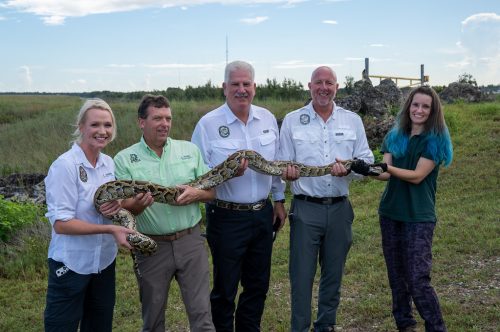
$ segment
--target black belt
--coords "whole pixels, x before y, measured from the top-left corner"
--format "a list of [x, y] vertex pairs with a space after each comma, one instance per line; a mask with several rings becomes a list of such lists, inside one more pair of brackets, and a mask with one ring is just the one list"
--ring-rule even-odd
[[237, 203], [225, 201], [217, 199], [214, 201], [214, 205], [220, 208], [228, 209], [238, 211], [258, 211], [264, 208], [267, 202], [267, 199], [262, 200], [254, 203]]
[[316, 197], [308, 196], [301, 194], [299, 195], [294, 195], [294, 199], [297, 199], [306, 201], [318, 204], [327, 205], [332, 205], [342, 201], [346, 199], [347, 198], [346, 196], [328, 197]]
[[157, 235], [143, 234], [145, 235], [156, 241], [166, 241], [170, 242], [181, 238], [186, 235], [191, 234], [196, 227], [197, 227], [199, 223], [198, 223], [194, 226], [186, 229], [173, 233], [161, 235]]

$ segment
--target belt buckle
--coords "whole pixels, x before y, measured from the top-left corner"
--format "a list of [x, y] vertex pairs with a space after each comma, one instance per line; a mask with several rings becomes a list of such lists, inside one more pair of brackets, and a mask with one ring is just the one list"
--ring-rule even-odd
[[262, 203], [257, 203], [253, 205], [252, 206], [252, 210], [257, 211], [261, 209], [262, 209], [262, 208], [264, 204]]
[[323, 202], [323, 204], [332, 205], [333, 203], [334, 198], [333, 197], [330, 197], [326, 198]]

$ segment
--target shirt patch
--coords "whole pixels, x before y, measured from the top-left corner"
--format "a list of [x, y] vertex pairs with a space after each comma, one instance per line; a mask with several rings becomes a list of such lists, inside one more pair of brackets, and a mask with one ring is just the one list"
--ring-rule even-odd
[[79, 175], [80, 179], [82, 182], [86, 182], [88, 181], [88, 177], [87, 173], [82, 165], [80, 165], [79, 168]]
[[263, 133], [269, 133], [269, 129], [265, 129], [264, 131], [263, 129]]
[[187, 160], [192, 159], [192, 156], [190, 155], [184, 155], [179, 158], [182, 160]]
[[339, 132], [335, 133], [335, 136], [344, 136], [344, 133], [342, 132]]
[[137, 155], [135, 154], [130, 154], [130, 162], [132, 163], [136, 162], [140, 162], [141, 161]]
[[218, 130], [219, 130], [219, 135], [224, 138], [226, 138], [230, 135], [230, 131], [228, 127], [226, 126], [220, 126]]
[[310, 123], [310, 116], [307, 114], [302, 114], [300, 117], [300, 122], [302, 125], [306, 125]]

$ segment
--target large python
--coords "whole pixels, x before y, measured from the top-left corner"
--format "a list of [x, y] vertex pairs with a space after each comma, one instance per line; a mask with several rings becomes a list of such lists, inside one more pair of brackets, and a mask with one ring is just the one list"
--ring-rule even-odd
[[[300, 177], [315, 177], [330, 174], [333, 163], [325, 166], [308, 166], [300, 163], [289, 161], [267, 161], [257, 152], [250, 150], [239, 150], [231, 155], [223, 162], [202, 176], [186, 184], [194, 188], [205, 190], [215, 187], [236, 176], [242, 159], [248, 160], [248, 167], [257, 172], [268, 175], [281, 176], [284, 170], [290, 165], [296, 167], [299, 171]], [[155, 202], [176, 205], [176, 199], [183, 191], [177, 187], [166, 187], [147, 181], [125, 180], [118, 180], [105, 183], [98, 188], [94, 197], [94, 202], [97, 212], [103, 203], [110, 201], [129, 198], [141, 193], [150, 192]], [[147, 255], [156, 252], [157, 245], [155, 241], [136, 230], [136, 222], [134, 216], [124, 208], [111, 217], [112, 221], [137, 232], [128, 235], [127, 240], [135, 250]], [[380, 167], [370, 165], [370, 172], [375, 175], [383, 172]], [[345, 168], [350, 171], [353, 160], [342, 161]]]

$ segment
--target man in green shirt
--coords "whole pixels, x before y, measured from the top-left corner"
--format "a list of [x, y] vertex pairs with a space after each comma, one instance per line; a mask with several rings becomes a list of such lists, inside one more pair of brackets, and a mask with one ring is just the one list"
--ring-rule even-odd
[[184, 190], [178, 198], [176, 206], [153, 202], [151, 194], [140, 194], [135, 197], [123, 201], [122, 206], [137, 215], [137, 230], [147, 235], [158, 243], [158, 251], [149, 257], [135, 252], [137, 262], [136, 275], [138, 282], [142, 307], [143, 331], [165, 331], [165, 307], [171, 282], [174, 276], [179, 284], [188, 317], [191, 331], [215, 331], [212, 321], [209, 296], [209, 274], [208, 257], [204, 240], [200, 233], [199, 223], [201, 219], [199, 203], [214, 200], [215, 190], [200, 190], [181, 184], [190, 182], [208, 171], [198, 148], [190, 142], [171, 139], [168, 135], [172, 124], [172, 114], [168, 100], [162, 96], [145, 95], [142, 100], [138, 109], [138, 121], [143, 134], [139, 142], [121, 151], [114, 157], [117, 179], [150, 181], [165, 186], [179, 185]]

